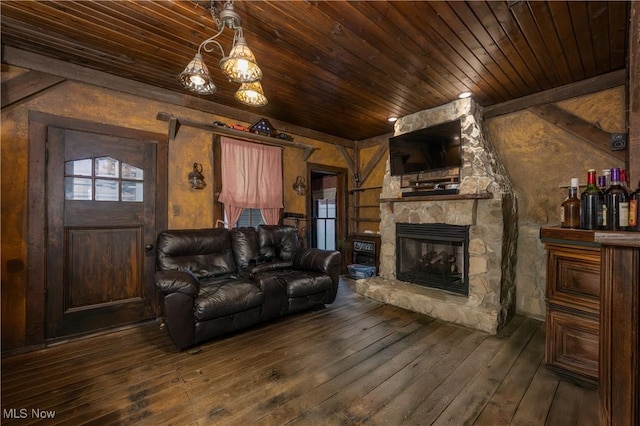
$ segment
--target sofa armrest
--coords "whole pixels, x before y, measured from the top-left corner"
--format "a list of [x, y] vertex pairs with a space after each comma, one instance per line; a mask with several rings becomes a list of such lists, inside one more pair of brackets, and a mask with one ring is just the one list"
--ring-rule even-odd
[[250, 277], [252, 277], [257, 274], [270, 271], [288, 269], [292, 267], [293, 263], [292, 261], [277, 260], [254, 265], [248, 267], [244, 272], [246, 274]]
[[173, 293], [180, 293], [188, 295], [194, 298], [198, 295], [200, 287], [200, 283], [193, 275], [183, 271], [173, 270], [162, 270], [155, 273], [155, 283], [156, 287], [164, 296]]
[[326, 273], [330, 275], [339, 274], [342, 262], [341, 253], [337, 251], [322, 250], [315, 248], [305, 248], [297, 251], [293, 259], [293, 268], [299, 270], [307, 270]]

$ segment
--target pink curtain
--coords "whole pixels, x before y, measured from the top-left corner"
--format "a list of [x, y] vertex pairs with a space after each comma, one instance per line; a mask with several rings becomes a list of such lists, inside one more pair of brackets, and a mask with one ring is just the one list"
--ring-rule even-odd
[[270, 208], [264, 208], [262, 209], [261, 210], [261, 215], [264, 221], [267, 225], [276, 225], [279, 223], [280, 215], [280, 210], [282, 209]]
[[226, 218], [229, 224], [229, 228], [233, 228], [237, 222], [241, 214], [244, 209], [230, 204], [224, 204], [224, 209]]
[[[225, 204], [225, 212], [232, 228], [244, 208], [253, 208], [262, 209], [262, 214], [266, 223], [277, 224], [279, 220], [279, 213], [283, 206], [282, 179], [282, 148], [263, 145], [221, 137], [221, 161], [222, 189], [218, 200]], [[264, 210], [270, 211], [265, 215]]]

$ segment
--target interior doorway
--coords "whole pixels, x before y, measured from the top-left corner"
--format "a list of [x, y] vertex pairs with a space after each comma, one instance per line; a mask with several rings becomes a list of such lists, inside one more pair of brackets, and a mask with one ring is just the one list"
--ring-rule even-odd
[[316, 164], [308, 164], [308, 175], [309, 189], [307, 193], [307, 216], [310, 220], [308, 231], [308, 240], [311, 247], [329, 250], [338, 250], [344, 253], [346, 245], [346, 213], [347, 209], [346, 202], [346, 179], [347, 173], [346, 169]]

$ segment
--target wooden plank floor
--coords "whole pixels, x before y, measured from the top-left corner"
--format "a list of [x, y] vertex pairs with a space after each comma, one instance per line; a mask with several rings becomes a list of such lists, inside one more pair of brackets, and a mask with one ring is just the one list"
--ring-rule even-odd
[[41, 424], [243, 425], [250, 424], [273, 425], [401, 425], [598, 425], [598, 390], [585, 389], [562, 380], [544, 367], [544, 328], [541, 322], [521, 317], [514, 318], [499, 336], [491, 336], [357, 296], [352, 280], [342, 280], [337, 301], [325, 309], [294, 315], [204, 344], [195, 353], [177, 352], [166, 332], [155, 323], [75, 341], [2, 359], [2, 424]]

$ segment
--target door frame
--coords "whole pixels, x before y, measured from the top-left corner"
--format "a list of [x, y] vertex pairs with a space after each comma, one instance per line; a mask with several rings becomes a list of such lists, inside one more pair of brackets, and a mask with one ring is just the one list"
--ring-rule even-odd
[[[347, 189], [347, 181], [348, 171], [346, 168], [338, 167], [315, 163], [307, 163], [306, 180], [311, 186], [311, 177], [312, 173], [329, 173], [337, 176], [336, 200], [337, 204], [336, 219], [336, 227], [337, 249], [342, 253], [343, 263], [343, 269], [346, 268], [347, 238], [348, 238], [347, 219], [348, 204]], [[306, 194], [306, 217], [311, 219], [313, 211], [312, 191], [309, 189]]]
[[[47, 252], [46, 229], [46, 213], [47, 205], [45, 193], [46, 189], [47, 134], [49, 127], [53, 127], [97, 133], [113, 136], [132, 138], [155, 142], [157, 154], [156, 159], [156, 234], [168, 225], [168, 135], [136, 129], [122, 127], [33, 111], [29, 111], [28, 153], [29, 157], [27, 207], [28, 224], [27, 237], [27, 273], [25, 346], [39, 346], [45, 344], [46, 300], [46, 266]], [[157, 298], [151, 294], [155, 316], [160, 314]]]

